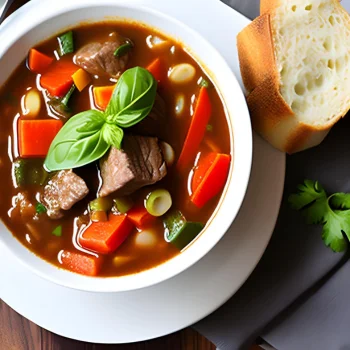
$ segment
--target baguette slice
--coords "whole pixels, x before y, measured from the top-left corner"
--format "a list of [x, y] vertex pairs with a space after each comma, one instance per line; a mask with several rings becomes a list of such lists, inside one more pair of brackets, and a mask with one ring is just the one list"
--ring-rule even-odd
[[336, 0], [274, 0], [263, 0], [262, 6], [269, 11], [255, 20], [238, 35], [238, 48], [242, 78], [248, 93], [247, 100], [252, 119], [253, 128], [278, 149], [291, 154], [318, 145], [326, 136], [334, 124], [347, 113], [350, 107], [350, 22], [349, 15]]

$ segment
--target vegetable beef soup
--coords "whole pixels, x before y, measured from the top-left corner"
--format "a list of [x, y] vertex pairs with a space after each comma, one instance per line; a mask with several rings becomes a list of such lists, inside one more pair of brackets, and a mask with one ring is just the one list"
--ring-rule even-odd
[[80, 26], [51, 39], [30, 50], [27, 57], [1, 89], [0, 98], [1, 133], [0, 138], [1, 197], [0, 210], [1, 218], [16, 238], [36, 255], [57, 266], [83, 275], [106, 277], [127, 275], [155, 267], [177, 255], [201, 233], [218, 204], [226, 183], [232, 159], [229, 130], [223, 103], [213, 84], [200, 66], [179, 43], [145, 26], [123, 22], [108, 22]]

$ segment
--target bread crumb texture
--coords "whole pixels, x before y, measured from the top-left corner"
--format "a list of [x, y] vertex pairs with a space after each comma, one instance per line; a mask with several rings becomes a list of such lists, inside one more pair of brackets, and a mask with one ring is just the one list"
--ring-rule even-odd
[[347, 113], [350, 105], [350, 33], [349, 14], [334, 0], [315, 0], [311, 1], [299, 0], [287, 0], [275, 10], [271, 18], [271, 24], [273, 35], [275, 55], [278, 71], [280, 75], [280, 88], [282, 96], [293, 111], [298, 121], [318, 127], [326, 124]]

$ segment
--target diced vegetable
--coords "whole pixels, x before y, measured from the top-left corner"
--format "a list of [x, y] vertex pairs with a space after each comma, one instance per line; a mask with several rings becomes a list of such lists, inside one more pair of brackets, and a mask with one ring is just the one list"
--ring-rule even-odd
[[35, 89], [30, 89], [26, 94], [24, 98], [24, 107], [23, 114], [28, 117], [31, 118], [35, 118], [38, 116], [41, 109], [41, 97], [39, 91]]
[[60, 56], [63, 56], [67, 54], [75, 52], [74, 51], [74, 44], [73, 33], [72, 31], [68, 31], [70, 32], [65, 33], [58, 37], [59, 47], [59, 52]]
[[171, 167], [175, 161], [175, 152], [172, 146], [169, 144], [165, 142], [160, 142], [160, 148], [161, 148], [164, 159], [168, 167]]
[[125, 215], [116, 215], [110, 214], [108, 222], [99, 222], [93, 223], [84, 231], [79, 240], [82, 247], [95, 251], [101, 254], [107, 254], [112, 252], [116, 250], [125, 240], [133, 230], [134, 226], [128, 219]]
[[170, 194], [167, 190], [163, 189], [157, 189], [149, 194], [145, 202], [145, 206], [148, 212], [152, 215], [158, 217], [163, 215], [171, 208], [172, 204], [172, 198]]
[[89, 74], [83, 69], [78, 69], [72, 76], [72, 77], [74, 84], [76, 87], [80, 92], [84, 90], [84, 88], [88, 86], [90, 84], [91, 80], [91, 78]]
[[62, 226], [61, 225], [57, 226], [52, 232], [52, 236], [53, 235], [57, 237], [61, 237], [62, 235]]
[[68, 118], [72, 113], [71, 114], [71, 109], [68, 105], [70, 99], [76, 88], [74, 84], [73, 84], [67, 93], [63, 98], [55, 97], [51, 98], [50, 102], [49, 100], [49, 105], [61, 116]]
[[193, 193], [190, 200], [199, 208], [203, 207], [206, 203], [220, 192], [223, 188], [226, 182], [230, 166], [231, 159], [230, 155], [213, 153], [211, 153], [204, 157], [199, 159], [198, 165], [193, 177], [192, 186]]
[[67, 251], [63, 251], [60, 255], [61, 264], [65, 268], [73, 272], [84, 275], [89, 276], [97, 276], [100, 270], [101, 264], [101, 259], [93, 256], [84, 255], [80, 253], [75, 253]]
[[133, 48], [133, 44], [132, 43], [128, 41], [117, 48], [114, 53], [114, 56], [119, 57], [121, 57], [125, 55]]
[[45, 206], [41, 203], [38, 202], [36, 205], [36, 213], [38, 214], [42, 214], [47, 212], [47, 210]]
[[44, 73], [54, 60], [54, 59], [44, 54], [33, 48], [33, 49], [30, 50], [29, 55], [28, 63], [30, 70], [36, 73], [40, 73], [40, 74]]
[[133, 200], [129, 197], [122, 197], [114, 199], [114, 207], [117, 212], [122, 214], [126, 214], [134, 205], [134, 204]]
[[209, 88], [208, 87], [210, 86], [209, 82], [205, 79], [201, 77], [198, 83], [201, 87]]
[[46, 181], [48, 174], [45, 170], [42, 164], [42, 161], [35, 159], [17, 159], [13, 164], [12, 172], [14, 176], [14, 179], [16, 183], [14, 186], [19, 187], [31, 185], [43, 185]]
[[180, 116], [184, 111], [185, 101], [185, 96], [182, 94], [181, 94], [176, 97], [175, 110], [175, 112], [176, 116]]
[[42, 87], [48, 91], [51, 96], [62, 97], [67, 94], [71, 87], [72, 87], [73, 81], [72, 75], [79, 69], [75, 64], [70, 61], [60, 60], [53, 63], [45, 73], [41, 77], [40, 82]]
[[156, 217], [150, 214], [149, 213], [144, 206], [137, 206], [130, 210], [127, 215], [128, 219], [139, 229], [142, 229], [146, 227], [153, 222], [156, 218]]
[[204, 227], [203, 223], [188, 222], [180, 211], [175, 211], [165, 217], [164, 222], [164, 226], [166, 230], [166, 240], [172, 244], [180, 250], [184, 249], [187, 245], [193, 241], [203, 229]]
[[157, 238], [155, 232], [154, 233], [151, 229], [147, 229], [145, 230], [140, 232], [136, 234], [135, 239], [135, 244], [140, 247], [147, 248], [151, 248], [157, 245]]
[[46, 157], [51, 144], [53, 140], [63, 125], [62, 121], [52, 119], [30, 120], [23, 119], [19, 119], [18, 124], [18, 131], [19, 153], [22, 158], [37, 157]]
[[207, 89], [202, 87], [200, 91], [188, 133], [180, 156], [177, 163], [177, 167], [180, 172], [184, 171], [189, 164], [194, 160], [199, 149], [199, 146], [205, 134], [207, 125], [211, 116], [212, 108], [209, 96]]
[[99, 109], [104, 110], [106, 109], [111, 99], [113, 92], [115, 88], [115, 84], [110, 86], [96, 87], [93, 88], [93, 92], [94, 100], [95, 104]]
[[108, 217], [106, 212], [104, 211], [94, 211], [90, 213], [91, 221], [94, 222], [106, 222], [108, 221]]
[[148, 65], [146, 69], [151, 73], [158, 82], [160, 84], [163, 79], [164, 74], [163, 70], [163, 66], [161, 60], [158, 58]]
[[177, 84], [185, 84], [190, 82], [194, 79], [196, 72], [196, 70], [194, 66], [188, 63], [183, 63], [177, 65], [173, 67], [169, 75], [169, 79], [172, 83]]
[[153, 35], [149, 35], [146, 39], [146, 42], [149, 48], [154, 49], [167, 49], [170, 47], [171, 43], [170, 41], [163, 39], [158, 36]]
[[112, 208], [113, 204], [113, 202], [111, 198], [107, 197], [100, 197], [90, 202], [89, 206], [91, 211], [102, 211], [106, 212], [110, 210]]

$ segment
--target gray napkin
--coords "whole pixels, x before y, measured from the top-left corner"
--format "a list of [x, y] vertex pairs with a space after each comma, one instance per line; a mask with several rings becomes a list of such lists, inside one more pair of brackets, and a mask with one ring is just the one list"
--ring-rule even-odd
[[[287, 157], [286, 181], [282, 206], [274, 234], [265, 254], [254, 272], [237, 294], [223, 306], [211, 315], [194, 326], [200, 332], [212, 341], [221, 350], [229, 350], [248, 349], [257, 336], [262, 336], [279, 350], [301, 350], [305, 349], [330, 350], [350, 350], [350, 304], [347, 298], [346, 286], [350, 286], [350, 279], [345, 271], [349, 268], [347, 255], [334, 253], [325, 247], [321, 239], [321, 227], [306, 225], [299, 214], [290, 209], [287, 201], [288, 195], [295, 191], [297, 185], [306, 178], [320, 181], [328, 191], [341, 191], [350, 192], [350, 136], [350, 119], [345, 119], [335, 127], [322, 145], [307, 151]], [[235, 8], [243, 11], [246, 16], [252, 18], [258, 13], [258, 0], [226, 1]], [[342, 4], [350, 8], [350, 0], [345, 0]]]

